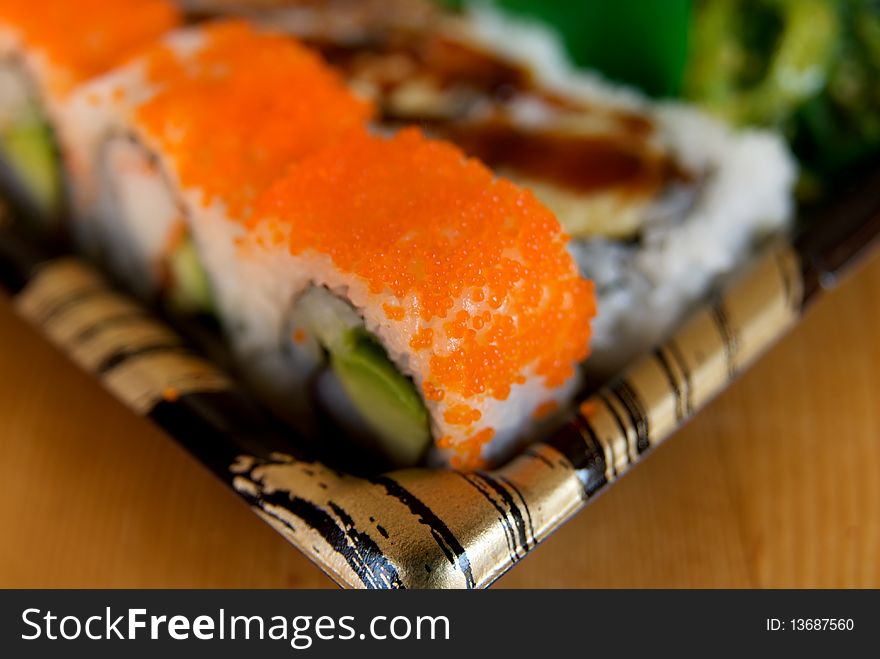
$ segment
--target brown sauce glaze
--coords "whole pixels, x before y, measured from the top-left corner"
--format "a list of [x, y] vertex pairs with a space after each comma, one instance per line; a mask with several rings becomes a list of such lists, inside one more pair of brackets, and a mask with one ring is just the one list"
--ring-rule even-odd
[[656, 154], [646, 152], [644, 145], [618, 134], [600, 135], [576, 135], [547, 131], [535, 132], [523, 130], [502, 122], [484, 122], [472, 124], [462, 123], [428, 126], [428, 130], [456, 143], [467, 153], [480, 159], [495, 169], [512, 170], [532, 179], [554, 184], [574, 192], [587, 193], [622, 187], [639, 191], [652, 192], [660, 189], [672, 178], [677, 177], [677, 172], [672, 163]]
[[[636, 112], [596, 106], [584, 100], [565, 97], [540, 87], [530, 71], [463, 43], [436, 34], [396, 35], [375, 42], [353, 44], [315, 43], [329, 62], [354, 81], [366, 82], [376, 93], [382, 121], [391, 125], [419, 123], [430, 133], [457, 143], [466, 153], [479, 158], [495, 169], [513, 172], [578, 193], [590, 193], [616, 188], [650, 195], [674, 180], [686, 180], [690, 177], [651, 143], [656, 127], [651, 119]], [[506, 108], [512, 101], [528, 97], [537, 100], [562, 116], [598, 114], [609, 127], [608, 132], [583, 134], [559, 131], [551, 125], [544, 129], [527, 128], [504, 118]], [[415, 82], [426, 84], [444, 98], [456, 98], [438, 115], [432, 111], [430, 117], [395, 106], [394, 93]], [[478, 107], [479, 117], [471, 114]]]

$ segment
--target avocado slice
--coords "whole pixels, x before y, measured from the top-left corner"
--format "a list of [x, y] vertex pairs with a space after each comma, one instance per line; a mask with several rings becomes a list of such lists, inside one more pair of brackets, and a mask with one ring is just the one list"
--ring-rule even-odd
[[38, 211], [48, 218], [55, 216], [60, 210], [62, 194], [62, 182], [54, 139], [51, 129], [46, 122], [37, 117], [35, 112], [31, 112], [29, 117], [13, 124], [0, 137], [4, 157], [10, 165], [29, 198], [36, 206]]
[[213, 313], [214, 307], [214, 302], [209, 280], [198, 254], [191, 236], [187, 235], [179, 243], [167, 258], [170, 280], [167, 296], [169, 303], [176, 311], [189, 314], [208, 313]]
[[413, 466], [423, 455], [432, 441], [427, 410], [412, 381], [401, 373], [373, 334], [363, 328], [363, 321], [349, 305], [325, 289], [314, 287], [298, 299], [297, 310], [306, 325], [329, 354], [329, 362], [345, 393], [378, 441], [383, 452], [398, 466]]
[[348, 332], [344, 341], [348, 349], [330, 353], [330, 363], [350, 400], [360, 412], [369, 426], [381, 439], [383, 451], [398, 465], [409, 466], [416, 464], [429, 446], [431, 438], [427, 411], [412, 382], [400, 373], [383, 348], [366, 329], [356, 329]]

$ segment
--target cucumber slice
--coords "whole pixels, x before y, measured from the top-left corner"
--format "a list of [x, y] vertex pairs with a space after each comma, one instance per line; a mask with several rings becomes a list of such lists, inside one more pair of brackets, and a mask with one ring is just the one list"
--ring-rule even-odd
[[57, 214], [60, 208], [62, 193], [62, 183], [54, 140], [51, 130], [44, 121], [33, 116], [25, 120], [15, 123], [2, 134], [2, 153], [30, 199], [45, 217], [51, 217]]
[[189, 314], [206, 313], [213, 313], [214, 305], [213, 298], [208, 277], [202, 265], [193, 241], [190, 236], [186, 236], [169, 255], [167, 263], [170, 276], [170, 283], [167, 295], [170, 304], [176, 311]]
[[330, 364], [345, 393], [379, 443], [382, 451], [398, 466], [410, 466], [416, 464], [430, 445], [431, 437], [427, 410], [413, 383], [399, 371], [375, 337], [363, 327], [363, 321], [350, 305], [322, 288], [314, 287], [302, 295], [297, 302], [296, 312], [318, 341], [329, 352]]

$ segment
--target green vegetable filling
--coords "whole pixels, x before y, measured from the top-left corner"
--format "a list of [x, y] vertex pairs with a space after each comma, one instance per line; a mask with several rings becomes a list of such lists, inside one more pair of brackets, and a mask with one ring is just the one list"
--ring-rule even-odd
[[430, 435], [427, 410], [410, 380], [402, 375], [388, 357], [386, 352], [370, 333], [363, 329], [348, 331], [343, 342], [345, 348], [330, 353], [330, 364], [351, 401], [359, 411], [368, 425], [383, 440], [383, 449], [398, 465], [415, 465], [430, 443]]
[[52, 217], [60, 211], [62, 196], [62, 182], [54, 139], [50, 126], [33, 111], [26, 117], [14, 122], [0, 134], [3, 156], [13, 171], [28, 198], [45, 217]]
[[376, 338], [363, 327], [362, 321], [348, 304], [323, 289], [313, 288], [301, 297], [296, 309], [306, 325], [329, 355], [329, 364], [348, 398], [381, 444], [382, 451], [397, 465], [409, 466], [417, 463], [430, 445], [431, 437], [427, 410], [412, 381], [400, 372]]
[[191, 236], [186, 236], [169, 255], [167, 261], [170, 282], [166, 293], [169, 303], [176, 311], [194, 315], [200, 313], [213, 313], [214, 303], [208, 276], [202, 264]]

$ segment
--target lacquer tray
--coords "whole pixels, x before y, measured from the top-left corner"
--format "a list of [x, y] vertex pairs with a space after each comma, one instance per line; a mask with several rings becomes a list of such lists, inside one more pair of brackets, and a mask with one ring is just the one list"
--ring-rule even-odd
[[21, 230], [26, 224], [5, 204], [0, 215], [0, 284], [13, 296], [15, 310], [137, 414], [147, 416], [212, 470], [259, 515], [342, 586], [354, 588], [482, 588], [490, 584], [671, 435], [797, 322], [814, 298], [870, 249], [880, 230], [880, 169], [871, 167], [803, 220], [793, 241], [767, 247], [721, 295], [707, 301], [667, 342], [646, 354], [627, 371], [581, 403], [572, 417], [557, 431], [496, 470], [464, 473], [439, 469], [413, 469], [366, 475], [352, 473], [315, 453], [314, 446], [275, 423], [205, 351], [208, 342], [192, 341], [193, 332], [177, 332], [154, 312], [129, 298], [81, 258], [35, 240]]

